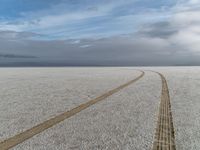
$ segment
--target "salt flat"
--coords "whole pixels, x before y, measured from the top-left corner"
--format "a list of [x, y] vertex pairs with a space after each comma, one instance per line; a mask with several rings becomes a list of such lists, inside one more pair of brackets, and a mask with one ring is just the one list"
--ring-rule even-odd
[[148, 150], [152, 148], [158, 116], [161, 90], [161, 79], [157, 74], [146, 70], [152, 70], [160, 72], [166, 77], [169, 89], [171, 101], [171, 107], [175, 132], [175, 141], [177, 150], [200, 150], [200, 100], [199, 102], [200, 95], [199, 91], [200, 83], [200, 67], [145, 67], [141, 68], [125, 67], [117, 68], [5, 68], [0, 69], [0, 82], [1, 86], [0, 93], [0, 141], [30, 128], [54, 116], [71, 109], [80, 104], [98, 96], [109, 90], [118, 86], [140, 75], [135, 69], [140, 69], [145, 71], [145, 76], [136, 82], [102, 101], [95, 104], [73, 116], [54, 126], [29, 139], [13, 148], [19, 150], [24, 149], [44, 149], [48, 150], [61, 149], [120, 149]]
[[19, 145], [14, 148], [17, 149], [46, 149], [50, 150], [59, 149], [89, 149], [93, 150], [98, 149], [137, 149], [143, 150], [151, 148], [155, 129], [154, 125], [157, 120], [157, 114], [159, 102], [160, 93], [161, 89], [161, 85], [159, 76], [152, 73], [147, 72], [145, 76], [142, 79], [101, 102], [98, 103], [59, 124], [43, 132]]
[[0, 92], [0, 123], [0, 141], [26, 130], [50, 118], [73, 108], [81, 103], [88, 101], [90, 99], [100, 95], [105, 92], [138, 76], [140, 72], [133, 69], [107, 68], [100, 68], [102, 69], [94, 68], [0, 68], [0, 83], [1, 87]]
[[167, 68], [156, 68], [153, 70], [157, 70], [164, 74], [168, 82], [169, 90], [171, 98], [171, 101], [173, 117], [175, 132], [175, 138], [176, 146], [177, 150], [199, 150], [200, 148], [200, 93], [200, 67], [171, 67]]

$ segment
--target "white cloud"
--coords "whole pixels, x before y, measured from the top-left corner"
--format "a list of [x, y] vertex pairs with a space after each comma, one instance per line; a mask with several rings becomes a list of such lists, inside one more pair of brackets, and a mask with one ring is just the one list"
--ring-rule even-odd
[[80, 48], [87, 48], [91, 46], [93, 46], [88, 44], [86, 45], [81, 45]]
[[182, 48], [184, 52], [186, 50], [191, 51], [191, 53], [200, 54], [200, 10], [198, 9], [196, 9], [196, 7], [200, 7], [200, 1], [192, 0], [182, 3], [178, 6], [176, 6], [176, 10], [170, 21], [171, 26], [177, 29], [179, 31], [175, 34], [171, 36], [173, 37], [169, 37], [169, 41], [176, 44], [181, 48]]

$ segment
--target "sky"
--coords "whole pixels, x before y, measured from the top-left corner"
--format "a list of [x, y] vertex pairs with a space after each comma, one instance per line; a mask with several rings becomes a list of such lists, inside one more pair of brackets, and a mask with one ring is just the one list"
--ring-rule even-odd
[[98, 0], [6, 0], [0, 0], [0, 66], [153, 66], [200, 65], [200, 0]]

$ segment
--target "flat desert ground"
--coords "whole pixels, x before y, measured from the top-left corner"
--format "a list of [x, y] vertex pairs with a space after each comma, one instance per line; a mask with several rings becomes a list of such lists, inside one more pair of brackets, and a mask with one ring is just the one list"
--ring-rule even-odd
[[[164, 125], [173, 124], [174, 144], [177, 150], [200, 150], [200, 67], [73, 67], [67, 67], [53, 68], [48, 68], [0, 68], [0, 150], [6, 149], [21, 150], [121, 150], [151, 150], [156, 139], [157, 126], [159, 126], [159, 117], [169, 112], [172, 116], [171, 123], [165, 122]], [[168, 91], [170, 106], [162, 111], [161, 104], [163, 84], [163, 80], [157, 72], [161, 73], [166, 80], [168, 87]], [[47, 120], [58, 117], [62, 114], [66, 115], [66, 111], [70, 115], [61, 121], [54, 119], [52, 126], [45, 129], [41, 127], [38, 133], [34, 129], [39, 125], [44, 125]], [[137, 78], [139, 79], [117, 91], [110, 91]], [[100, 100], [86, 107], [82, 105], [99, 97]], [[80, 111], [73, 113], [76, 110], [77, 106]], [[34, 136], [30, 136], [31, 133], [34, 132]], [[167, 150], [173, 150], [172, 147]], [[107, 93], [107, 97], [103, 94]]]

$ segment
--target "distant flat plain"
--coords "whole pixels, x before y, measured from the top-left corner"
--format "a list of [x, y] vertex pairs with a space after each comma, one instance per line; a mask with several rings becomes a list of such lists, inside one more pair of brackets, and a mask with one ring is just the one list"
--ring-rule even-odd
[[174, 124], [176, 141], [176, 148], [179, 150], [200, 150], [200, 100], [200, 75], [200, 67], [145, 67], [141, 68], [131, 67], [74, 67], [76, 68], [65, 67], [61, 68], [0, 68], [0, 142], [37, 125], [48, 119], [67, 111], [104, 93], [139, 76], [142, 73], [137, 69], [146, 71], [144, 77], [132, 84], [102, 101], [95, 104], [73, 116], [12, 148], [15, 149], [44, 149], [48, 150], [63, 149], [127, 149], [146, 150], [151, 149], [154, 137], [158, 114], [161, 90], [161, 78], [156, 74], [147, 70], [153, 70], [162, 73], [166, 78], [168, 83], [171, 100], [173, 120]]

